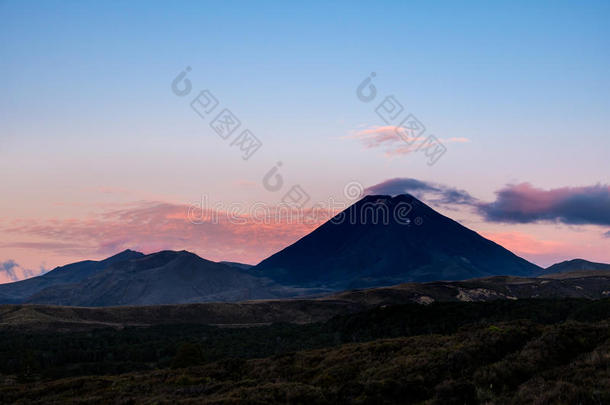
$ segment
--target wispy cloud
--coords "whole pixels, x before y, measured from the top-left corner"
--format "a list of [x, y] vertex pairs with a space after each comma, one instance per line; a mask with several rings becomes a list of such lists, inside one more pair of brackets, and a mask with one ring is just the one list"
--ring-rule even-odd
[[568, 241], [564, 240], [554, 240], [514, 230], [505, 231], [481, 232], [483, 236], [495, 242], [508, 249], [512, 252], [526, 259], [545, 267], [564, 260], [568, 260], [577, 257], [597, 257], [601, 259], [600, 253], [596, 248], [592, 248]]
[[5, 260], [7, 261], [0, 262], [0, 283], [5, 283], [17, 281], [28, 278], [43, 274], [48, 271], [41, 266], [39, 270], [26, 269], [22, 267], [12, 259]]
[[72, 252], [78, 251], [86, 246], [82, 244], [73, 242], [74, 243], [56, 242], [52, 241], [42, 242], [32, 242], [23, 241], [19, 242], [14, 242], [4, 243], [0, 244], [0, 247], [7, 248], [33, 249], [44, 250], [62, 251], [67, 253]]
[[4, 276], [8, 277], [10, 281], [14, 281], [18, 279], [16, 273], [16, 268], [18, 268], [19, 267], [15, 261], [11, 259], [8, 260], [3, 262], [0, 262], [0, 272], [2, 272]]
[[[415, 137], [409, 136], [402, 127], [392, 126], [374, 126], [357, 131], [347, 138], [359, 140], [363, 144], [365, 148], [380, 148], [384, 150], [386, 156], [388, 157], [407, 154], [416, 151], [424, 137], [419, 140]], [[467, 138], [463, 137], [451, 137], [449, 138], [439, 139], [441, 143], [445, 144], [454, 143], [466, 143], [471, 141]]]
[[553, 254], [567, 247], [566, 243], [557, 241], [537, 239], [530, 235], [520, 232], [514, 231], [512, 232], [483, 232], [482, 234], [487, 238], [520, 255], [540, 255]]

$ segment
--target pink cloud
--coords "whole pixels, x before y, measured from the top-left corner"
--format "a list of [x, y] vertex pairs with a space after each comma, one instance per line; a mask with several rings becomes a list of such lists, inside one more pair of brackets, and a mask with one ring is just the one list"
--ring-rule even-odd
[[497, 192], [497, 199], [493, 202], [479, 204], [478, 208], [488, 221], [522, 223], [527, 223], [541, 221], [552, 221], [570, 224], [585, 224], [610, 225], [610, 185], [604, 185], [600, 184], [592, 186], [576, 187], [565, 187], [546, 190], [534, 187], [529, 182], [513, 185], [509, 185]]
[[[355, 132], [354, 135], [349, 137], [357, 139], [361, 141], [365, 148], [383, 148], [386, 156], [390, 157], [402, 155], [417, 151], [421, 142], [426, 138], [425, 134], [418, 138], [418, 137], [409, 136], [402, 127], [387, 125], [389, 126], [375, 126]], [[438, 140], [443, 144], [452, 143], [466, 143], [471, 141], [467, 138], [463, 137], [451, 137]]]
[[26, 236], [28, 241], [14, 241], [0, 246], [27, 247], [31, 249], [54, 251], [58, 248], [85, 258], [101, 255], [109, 255], [128, 248], [142, 251], [146, 253], [165, 249], [190, 250], [210, 260], [228, 260], [255, 263], [296, 241], [333, 215], [329, 210], [296, 210], [260, 205], [257, 210], [245, 209], [241, 212], [209, 208], [203, 215], [193, 206], [154, 202], [142, 202], [119, 209], [104, 211], [90, 218], [60, 220], [56, 219], [42, 220], [18, 220], [0, 230], [12, 234], [12, 240], [19, 234]]
[[398, 128], [394, 126], [378, 126], [358, 131], [355, 135], [356, 138], [361, 140], [365, 147], [369, 148], [373, 148], [388, 144], [394, 144], [400, 142], [405, 142], [398, 136], [397, 132]]
[[540, 240], [535, 238], [530, 235], [524, 233], [513, 231], [515, 232], [487, 232], [482, 235], [489, 239], [490, 239], [517, 254], [542, 255], [556, 253], [567, 247], [567, 244], [563, 242], [548, 240]]
[[470, 142], [470, 139], [463, 137], [452, 137], [448, 138], [441, 140], [446, 143], [466, 143]]
[[562, 240], [537, 237], [524, 233], [516, 231], [490, 231], [488, 232], [479, 232], [485, 237], [499, 244], [520, 256], [535, 263], [545, 267], [566, 260], [581, 258], [593, 261], [604, 262], [608, 261], [607, 249], [603, 243], [599, 243], [594, 232], [588, 233], [584, 232], [578, 235], [563, 233], [556, 236]]

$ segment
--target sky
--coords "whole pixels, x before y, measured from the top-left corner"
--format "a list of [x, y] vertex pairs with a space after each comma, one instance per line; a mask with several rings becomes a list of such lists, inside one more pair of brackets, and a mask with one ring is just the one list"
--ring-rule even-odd
[[[604, 1], [393, 2], [238, 2], [0, 1], [0, 283], [30, 277], [60, 265], [84, 259], [100, 259], [127, 248], [150, 252], [163, 249], [187, 249], [209, 259], [255, 263], [311, 232], [320, 221], [262, 221], [259, 214], [272, 212], [291, 190], [301, 196], [304, 210], [321, 202], [329, 212], [354, 202], [355, 195], [346, 192], [348, 186], [385, 191], [384, 185], [415, 194], [437, 210], [541, 266], [577, 257], [610, 263], [610, 96], [610, 2]], [[194, 214], [203, 205], [218, 213], [240, 213], [211, 222]], [[414, 116], [424, 132], [399, 136], [407, 115]], [[221, 123], [227, 109], [240, 127], [224, 128]], [[460, 191], [467, 201], [445, 200], [450, 190]], [[440, 142], [429, 148], [418, 148], [418, 141]], [[431, 188], [412, 188], [417, 180]]]

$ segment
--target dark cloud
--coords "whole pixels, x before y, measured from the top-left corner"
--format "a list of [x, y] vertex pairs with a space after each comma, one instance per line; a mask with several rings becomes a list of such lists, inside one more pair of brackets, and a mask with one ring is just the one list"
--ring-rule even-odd
[[583, 224], [610, 225], [610, 185], [600, 185], [581, 187], [568, 187], [546, 190], [534, 187], [528, 183], [514, 185], [510, 185], [498, 191], [496, 201], [488, 203], [480, 203], [476, 206], [486, 220], [494, 222], [529, 223], [544, 221], [559, 222], [569, 224]]
[[610, 231], [608, 231], [604, 233], [603, 236], [607, 238], [610, 238]]
[[408, 193], [425, 200], [433, 204], [450, 205], [472, 205], [476, 204], [476, 200], [465, 191], [440, 184], [418, 180], [413, 178], [393, 178], [364, 189], [366, 194], [380, 194], [395, 195]]

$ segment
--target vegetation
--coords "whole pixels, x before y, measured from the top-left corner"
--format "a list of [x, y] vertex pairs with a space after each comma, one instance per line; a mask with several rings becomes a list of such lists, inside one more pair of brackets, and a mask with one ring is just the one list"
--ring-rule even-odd
[[407, 305], [382, 307], [356, 314], [336, 317], [327, 322], [307, 325], [279, 324], [253, 328], [222, 328], [192, 325], [161, 325], [145, 328], [108, 329], [70, 333], [25, 333], [6, 331], [0, 333], [0, 403], [288, 403], [403, 403], [458, 404], [480, 403], [597, 404], [610, 403], [610, 301], [563, 300], [529, 300], [470, 303], [438, 303], [427, 306]]

